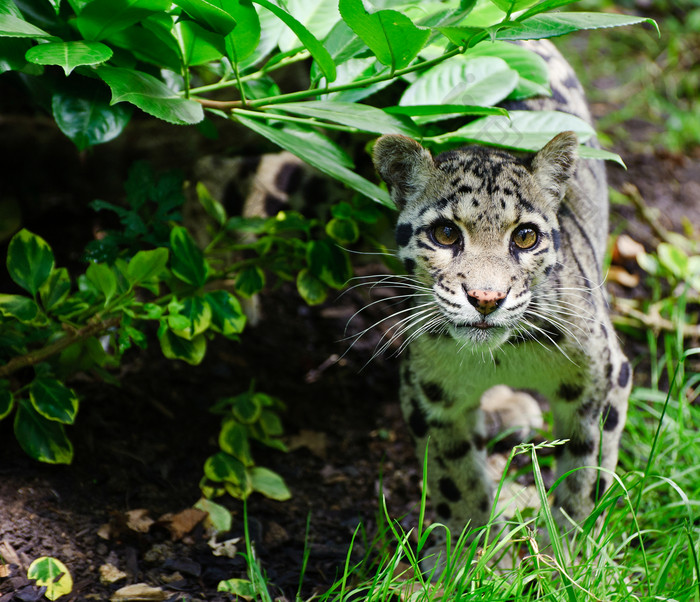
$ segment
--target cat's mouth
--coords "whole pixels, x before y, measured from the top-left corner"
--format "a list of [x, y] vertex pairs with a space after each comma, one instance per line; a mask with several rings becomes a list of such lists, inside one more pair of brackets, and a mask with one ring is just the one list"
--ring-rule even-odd
[[494, 324], [483, 320], [478, 322], [457, 324], [451, 323], [449, 329], [450, 334], [455, 340], [467, 342], [474, 349], [483, 347], [490, 348], [494, 348], [498, 347], [506, 341], [510, 335], [510, 330], [507, 326]]

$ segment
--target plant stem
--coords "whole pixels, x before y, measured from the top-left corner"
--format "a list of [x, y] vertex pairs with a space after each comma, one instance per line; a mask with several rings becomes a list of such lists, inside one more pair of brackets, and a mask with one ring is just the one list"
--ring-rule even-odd
[[121, 316], [109, 318], [109, 319], [88, 325], [74, 331], [68, 331], [65, 337], [53, 343], [24, 355], [12, 358], [8, 363], [0, 367], [0, 378], [3, 378], [23, 368], [37, 364], [62, 351], [74, 343], [97, 335], [119, 324]]
[[313, 119], [309, 119], [284, 115], [280, 115], [279, 113], [267, 114], [261, 111], [251, 111], [237, 108], [231, 110], [235, 114], [241, 114], [257, 118], [264, 117], [264, 118], [303, 124], [310, 126], [317, 126], [329, 129], [353, 133], [358, 132], [357, 128], [327, 122], [323, 122]]

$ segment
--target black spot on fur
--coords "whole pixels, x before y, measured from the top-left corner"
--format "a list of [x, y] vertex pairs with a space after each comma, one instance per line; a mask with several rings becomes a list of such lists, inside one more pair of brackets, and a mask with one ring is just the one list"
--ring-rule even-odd
[[553, 229], [551, 234], [553, 243], [555, 250], [559, 250], [561, 242], [561, 240], [560, 233], [558, 229]]
[[626, 387], [630, 379], [631, 371], [629, 362], [625, 361], [621, 366], [620, 371], [618, 378], [618, 385], [621, 387]]
[[426, 383], [421, 383], [421, 388], [426, 397], [430, 402], [437, 403], [446, 400], [446, 396], [444, 391], [440, 385], [436, 383], [428, 382]]
[[596, 504], [602, 497], [607, 487], [607, 484], [605, 478], [601, 476], [593, 485], [590, 496], [590, 499]]
[[478, 450], [480, 451], [484, 449], [486, 445], [486, 439], [483, 435], [476, 433], [475, 432], [473, 439], [474, 447]]
[[439, 503], [436, 508], [436, 512], [441, 519], [446, 520], [450, 519], [452, 515], [449, 505], [445, 503]]
[[267, 215], [273, 216], [275, 215], [287, 207], [286, 200], [276, 195], [271, 193], [267, 193], [264, 198], [263, 203], [264, 210]]
[[617, 409], [610, 404], [608, 404], [603, 411], [603, 429], [606, 431], [611, 431], [615, 429], [619, 422], [619, 414]]
[[407, 223], [402, 223], [397, 225], [396, 232], [396, 241], [399, 246], [405, 246], [409, 243], [411, 238], [413, 234], [413, 228], [411, 224]]
[[566, 445], [568, 452], [573, 456], [579, 457], [589, 455], [593, 452], [594, 444], [592, 440], [588, 439], [580, 439], [573, 436], [570, 441]]
[[444, 477], [439, 480], [439, 487], [440, 491], [445, 498], [451, 501], [456, 502], [461, 499], [461, 494], [455, 483], [450, 477]]
[[408, 422], [411, 429], [415, 436], [421, 438], [427, 434], [428, 426], [424, 415], [418, 407], [414, 403], [414, 408], [410, 415]]
[[558, 389], [556, 395], [560, 398], [566, 401], [572, 401], [576, 400], [580, 397], [583, 392], [583, 388], [580, 384], [574, 383], [562, 383]]
[[451, 449], [444, 452], [443, 456], [449, 460], [457, 460], [462, 458], [468, 454], [471, 449], [471, 443], [468, 441], [463, 441]]
[[298, 190], [303, 172], [300, 165], [293, 163], [285, 163], [280, 169], [275, 179], [275, 184], [279, 190], [283, 190], [290, 194], [292, 194]]
[[414, 274], [416, 266], [416, 262], [414, 260], [410, 258], [406, 258], [404, 261], [404, 267], [407, 273], [410, 274]]

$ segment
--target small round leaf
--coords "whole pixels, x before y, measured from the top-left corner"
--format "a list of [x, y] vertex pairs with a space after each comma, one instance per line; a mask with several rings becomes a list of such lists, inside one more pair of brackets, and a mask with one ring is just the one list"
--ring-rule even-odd
[[11, 240], [8, 248], [7, 261], [7, 268], [11, 278], [17, 284], [34, 295], [42, 284], [47, 280], [54, 266], [54, 255], [49, 245], [40, 237], [23, 228]]
[[30, 565], [27, 572], [27, 578], [36, 580], [37, 585], [48, 588], [44, 594], [49, 600], [55, 600], [62, 596], [69, 594], [73, 588], [73, 582], [72, 577], [67, 567], [60, 561], [51, 557], [40, 557], [33, 561]]

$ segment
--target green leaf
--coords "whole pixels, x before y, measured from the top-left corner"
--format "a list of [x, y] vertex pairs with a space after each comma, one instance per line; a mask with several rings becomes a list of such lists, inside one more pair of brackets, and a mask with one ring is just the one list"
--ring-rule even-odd
[[5, 13], [0, 13], [0, 37], [38, 38], [50, 38], [54, 36], [22, 19], [17, 16]]
[[32, 381], [29, 392], [31, 403], [39, 414], [48, 420], [56, 421], [65, 424], [73, 424], [77, 413], [79, 400], [74, 391], [55, 379], [49, 378], [37, 378]]
[[299, 39], [315, 60], [329, 83], [336, 79], [336, 74], [335, 63], [326, 49], [308, 30], [305, 26], [292, 16], [279, 7], [266, 0], [253, 0], [253, 2], [263, 7], [271, 12], [288, 26]]
[[507, 40], [515, 40], [538, 39], [560, 36], [576, 31], [624, 26], [642, 23], [646, 23], [658, 28], [654, 20], [647, 18], [608, 13], [570, 12], [558, 12], [530, 17], [509, 27], [499, 30], [496, 34], [496, 39]]
[[48, 278], [54, 266], [54, 255], [49, 245], [40, 237], [22, 228], [10, 241], [7, 254], [7, 269], [13, 281], [24, 289], [35, 295], [40, 287]]
[[243, 269], [237, 274], [234, 282], [234, 286], [237, 292], [244, 297], [248, 298], [262, 290], [265, 284], [265, 275], [263, 270], [258, 266], [250, 266]]
[[204, 357], [206, 352], [206, 338], [202, 335], [197, 336], [190, 341], [176, 335], [171, 330], [167, 329], [159, 336], [159, 342], [164, 356], [169, 359], [179, 359], [191, 365], [196, 365], [200, 364]]
[[196, 102], [179, 96], [158, 79], [146, 73], [132, 69], [103, 66], [96, 68], [96, 73], [110, 87], [112, 94], [111, 104], [125, 101], [133, 104], [147, 113], [170, 123], [181, 125], [194, 124], [203, 120], [204, 116], [202, 106]]
[[308, 305], [318, 305], [326, 300], [328, 292], [327, 286], [311, 273], [307, 267], [298, 273], [296, 283], [298, 292]]
[[196, 187], [197, 196], [200, 203], [208, 215], [214, 219], [216, 223], [222, 226], [226, 223], [227, 215], [223, 205], [213, 198], [206, 187], [202, 182], [197, 182]]
[[204, 298], [211, 309], [211, 319], [212, 329], [226, 336], [231, 336], [242, 332], [246, 323], [246, 317], [237, 298], [227, 291], [221, 290], [207, 293]]
[[46, 587], [44, 594], [49, 600], [55, 600], [70, 593], [73, 588], [73, 580], [70, 572], [64, 563], [54, 558], [45, 556], [36, 559], [30, 565], [27, 570], [27, 577], [31, 580], [36, 580], [36, 585], [40, 587]]
[[[439, 64], [426, 72], [407, 88], [400, 100], [400, 106], [415, 105], [433, 105], [438, 104], [476, 106], [489, 106], [494, 105], [505, 99], [516, 88], [519, 78], [518, 72], [510, 68], [504, 60], [490, 56], [470, 58], [463, 55], [457, 55], [451, 59]], [[446, 113], [430, 115], [415, 118], [417, 123], [424, 123], [452, 117], [456, 114]]]
[[[389, 207], [395, 207], [387, 192], [346, 167], [340, 164], [329, 154], [327, 149], [319, 145], [310, 144], [304, 137], [290, 130], [283, 130], [272, 127], [256, 119], [252, 119], [236, 114], [236, 119], [242, 124], [258, 133], [266, 139], [291, 152], [309, 164], [372, 199]], [[325, 139], [332, 148], [333, 144], [329, 140]]]
[[165, 269], [169, 258], [169, 252], [167, 248], [160, 247], [152, 250], [143, 250], [136, 253], [129, 262], [127, 267], [126, 274], [129, 284], [133, 286], [156, 277]]
[[45, 311], [50, 312], [62, 303], [66, 299], [70, 292], [71, 286], [70, 278], [66, 268], [57, 268], [52, 271], [48, 279], [39, 289], [40, 297]]
[[467, 58], [484, 57], [497, 57], [505, 61], [510, 68], [517, 71], [520, 79], [515, 89], [508, 99], [520, 99], [530, 97], [534, 95], [549, 95], [549, 73], [546, 61], [536, 53], [522, 46], [506, 42], [494, 41], [485, 41], [469, 49], [465, 55]]
[[522, 13], [517, 17], [521, 21], [540, 13], [553, 10], [578, 1], [579, 0], [543, 0], [543, 1]]
[[178, 22], [175, 26], [176, 36], [178, 41], [182, 59], [185, 65], [191, 66], [203, 64], [220, 59], [225, 53], [225, 41], [224, 37], [220, 35], [203, 28], [195, 22], [186, 20]]
[[185, 228], [180, 226], [176, 226], [171, 230], [170, 237], [170, 242], [172, 250], [171, 263], [171, 268], [174, 275], [181, 280], [196, 287], [201, 287], [206, 283], [209, 272], [209, 266], [201, 251], [196, 245], [191, 236]]
[[[182, 301], [182, 307], [179, 313], [175, 317], [180, 319], [174, 322], [170, 320], [171, 316], [168, 317], [168, 322], [174, 334], [190, 341], [204, 332], [208, 329], [211, 323], [212, 310], [202, 297], [188, 297]], [[178, 325], [182, 322], [181, 318], [185, 318], [183, 326]]]
[[415, 26], [408, 17], [401, 13], [393, 10], [381, 10], [371, 14], [366, 11], [361, 0], [339, 0], [339, 9], [343, 19], [350, 27], [367, 45], [381, 63], [390, 67], [393, 71], [407, 66], [423, 48], [428, 40], [431, 32], [427, 29], [421, 29]]
[[0, 314], [5, 316], [12, 317], [23, 323], [30, 324], [36, 319], [39, 314], [39, 309], [36, 303], [31, 299], [27, 297], [19, 295], [14, 295], [0, 294]]
[[466, 48], [473, 46], [486, 37], [486, 33], [483, 27], [461, 26], [448, 26], [437, 28], [440, 33], [457, 46]]
[[150, 15], [168, 10], [171, 5], [170, 0], [91, 0], [81, 11], [76, 21], [76, 25], [82, 36], [88, 40], [98, 41], [109, 37], [114, 33], [127, 28], [141, 21]]
[[261, 26], [260, 19], [253, 5], [251, 0], [218, 0], [222, 8], [236, 20], [237, 25], [231, 33], [226, 37], [226, 45], [227, 53], [232, 63], [236, 64], [252, 55], [258, 47], [261, 36]]
[[[331, 2], [327, 0], [286, 0], [284, 5], [287, 12], [292, 15], [301, 23], [318, 39], [324, 41], [324, 47], [331, 52], [327, 45], [327, 39], [323, 40], [337, 22], [342, 22], [338, 11], [337, 2]], [[286, 30], [280, 35], [278, 45], [282, 52], [286, 52], [300, 48], [300, 41], [291, 30]]]
[[494, 146], [530, 151], [539, 150], [557, 134], [567, 130], [574, 130], [582, 143], [596, 134], [588, 122], [569, 114], [555, 111], [510, 111], [509, 117], [491, 116], [479, 119], [453, 132], [434, 137], [433, 140], [443, 143], [479, 142]]
[[233, 414], [239, 422], [246, 424], [251, 424], [255, 422], [259, 419], [262, 409], [262, 404], [257, 396], [246, 393], [234, 398], [232, 409]]
[[221, 482], [228, 481], [240, 484], [246, 484], [248, 479], [243, 464], [234, 457], [224, 452], [219, 452], [205, 460], [204, 473], [207, 478], [215, 482]]
[[248, 438], [248, 430], [246, 426], [233, 419], [228, 419], [223, 422], [218, 441], [220, 448], [225, 452], [233, 456], [237, 459], [245, 466], [252, 466], [254, 462], [252, 458]]
[[291, 494], [284, 481], [278, 474], [264, 467], [255, 466], [247, 470], [251, 485], [253, 490], [263, 494], [269, 498], [280, 501], [284, 501], [291, 498]]
[[116, 292], [117, 288], [117, 280], [113, 270], [107, 264], [101, 263], [91, 263], [88, 267], [85, 273], [86, 277], [105, 298], [105, 305], [107, 305]]
[[205, 0], [173, 0], [173, 3], [180, 7], [196, 21], [202, 27], [220, 35], [225, 36], [231, 32], [236, 25], [236, 20], [227, 12], [219, 7]]
[[326, 101], [310, 101], [306, 102], [287, 103], [275, 105], [275, 109], [289, 113], [311, 117], [356, 128], [359, 130], [379, 134], [402, 134], [413, 137], [419, 137], [421, 132], [408, 120], [400, 119], [391, 115], [380, 109], [367, 105], [353, 103]]
[[113, 53], [109, 47], [99, 42], [79, 41], [72, 41], [68, 42], [55, 42], [33, 46], [26, 54], [26, 59], [32, 63], [44, 65], [60, 65], [63, 69], [67, 77], [75, 67], [83, 65], [92, 65], [102, 63], [110, 59]]
[[30, 457], [43, 462], [55, 464], [70, 464], [74, 455], [72, 445], [65, 435], [64, 427], [61, 423], [43, 418], [30, 404], [20, 403], [15, 417], [14, 430], [16, 438], [21, 447]]
[[577, 153], [580, 158], [587, 159], [609, 160], [617, 163], [626, 169], [626, 167], [621, 157], [615, 153], [601, 149], [585, 145], [579, 145]]
[[685, 280], [688, 275], [688, 267], [689, 257], [683, 250], [676, 246], [668, 243], [660, 243], [657, 248], [657, 253], [660, 264], [664, 267], [679, 280]]
[[316, 240], [310, 242], [307, 247], [307, 260], [309, 272], [327, 285], [337, 289], [343, 288], [352, 275], [352, 272], [347, 254], [336, 245], [329, 241], [325, 240]]
[[278, 437], [284, 433], [282, 423], [277, 413], [269, 410], [265, 410], [261, 413], [260, 420], [260, 424], [268, 437]]
[[8, 416], [14, 406], [14, 398], [9, 386], [10, 384], [8, 380], [2, 379], [0, 382], [0, 420]]
[[223, 506], [208, 499], [203, 498], [194, 504], [194, 508], [198, 509], [208, 514], [208, 521], [217, 533], [225, 533], [231, 530], [232, 524], [232, 515], [230, 511]]
[[52, 112], [57, 125], [66, 136], [70, 138], [80, 151], [92, 146], [110, 141], [120, 135], [130, 120], [131, 110], [123, 105], [111, 106], [106, 98], [102, 98], [104, 90], [97, 89], [93, 95], [84, 95], [73, 93], [55, 93], [52, 98]]
[[538, 2], [538, 0], [489, 0], [501, 10], [506, 13], [511, 13], [518, 12], [527, 8]]
[[356, 222], [351, 219], [343, 219], [333, 218], [326, 226], [326, 232], [331, 238], [341, 245], [348, 245], [356, 242], [359, 238], [359, 229]]

